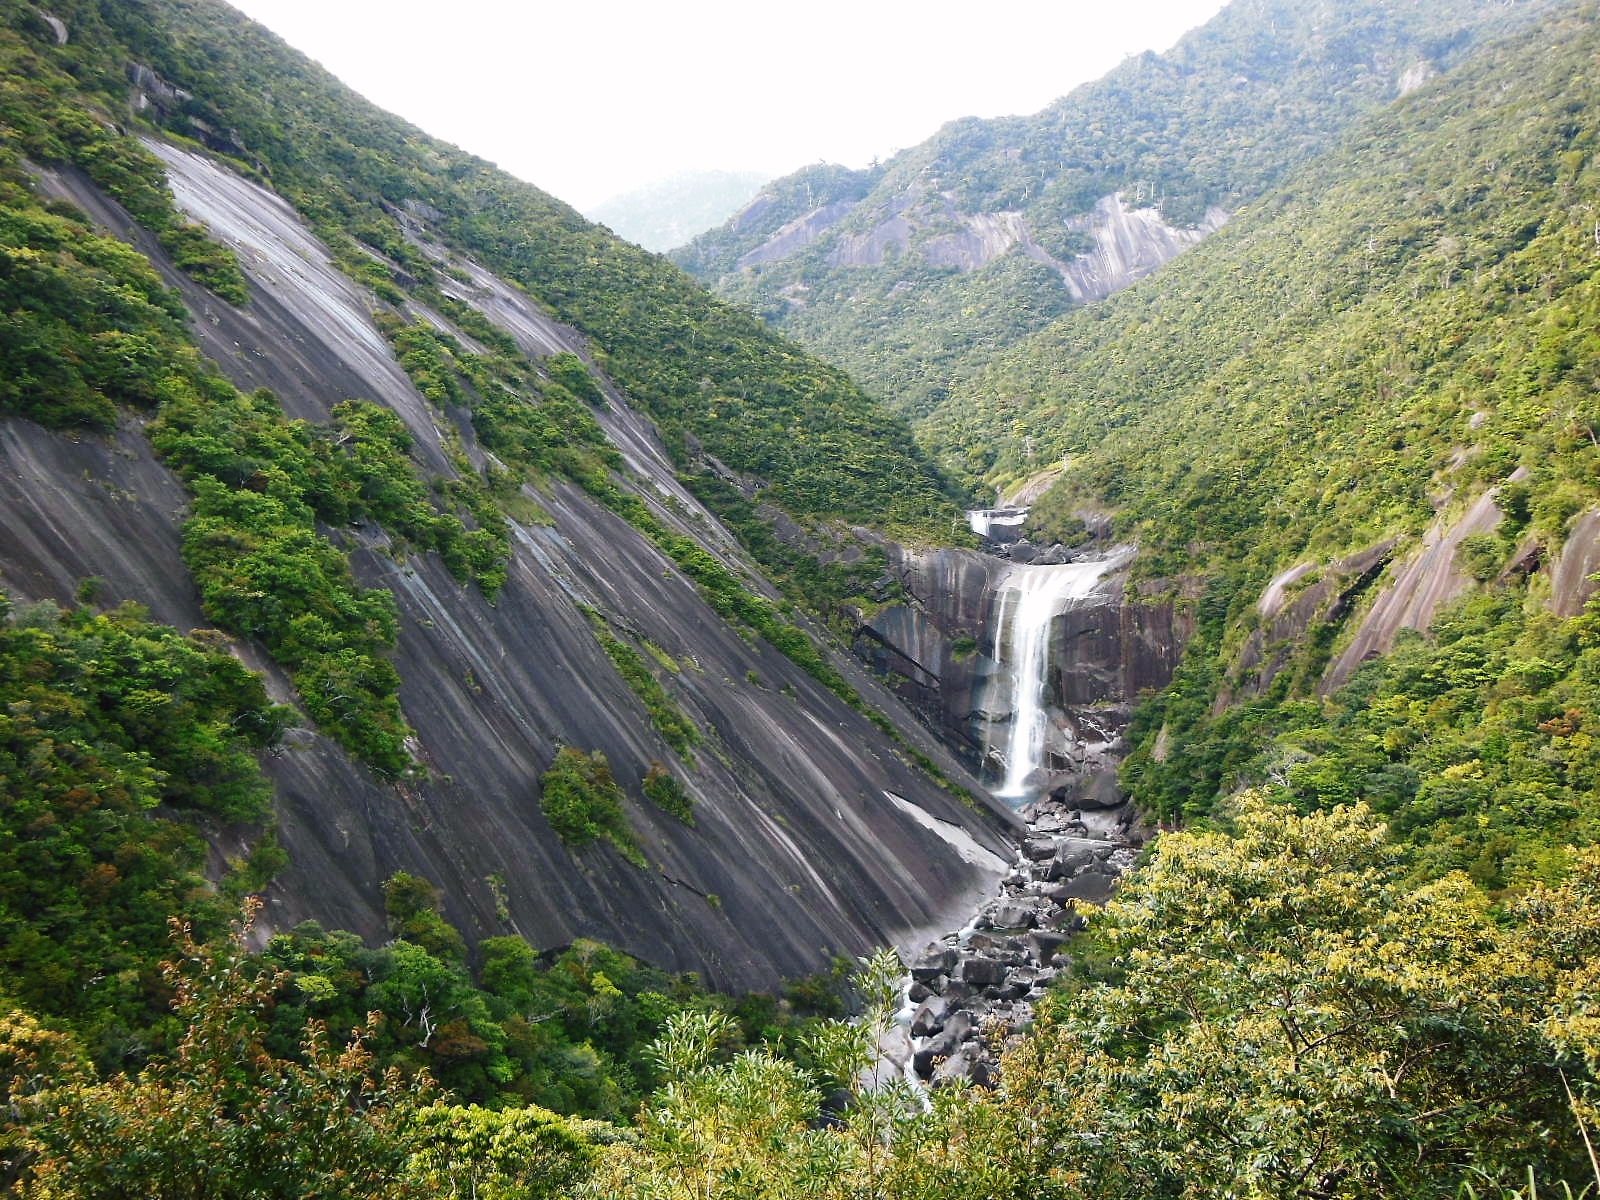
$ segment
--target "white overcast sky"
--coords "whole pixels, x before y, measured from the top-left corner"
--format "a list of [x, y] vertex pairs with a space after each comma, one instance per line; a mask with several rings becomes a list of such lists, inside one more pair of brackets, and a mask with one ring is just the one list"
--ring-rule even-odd
[[809, 0], [779, 5], [767, 0], [568, 0], [521, 3], [497, 0], [230, 0], [371, 100], [582, 209], [685, 169], [753, 170], [779, 176], [819, 159], [857, 167], [922, 141], [951, 118], [1035, 112], [1079, 83], [1098, 77], [1131, 53], [1164, 49], [1222, 7], [1222, 0], [965, 0]]

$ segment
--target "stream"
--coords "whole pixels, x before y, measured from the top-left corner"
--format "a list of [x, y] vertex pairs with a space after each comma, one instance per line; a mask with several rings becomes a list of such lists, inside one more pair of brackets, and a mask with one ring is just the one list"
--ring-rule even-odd
[[992, 656], [1009, 678], [1009, 717], [984, 748], [985, 763], [1000, 776], [991, 786], [994, 795], [1014, 808], [1029, 828], [1013, 866], [966, 926], [929, 943], [910, 958], [899, 1022], [881, 1042], [879, 1076], [902, 1075], [921, 1086], [967, 1079], [981, 1085], [992, 1083], [999, 1051], [1032, 1022], [1036, 1005], [1065, 964], [1058, 953], [1070, 934], [1083, 927], [1080, 904], [1102, 905], [1138, 856], [1146, 835], [1130, 805], [1119, 798], [1110, 804], [1051, 769], [1072, 756], [1073, 728], [1052, 715], [1053, 674], [1071, 667], [1052, 651], [1055, 620], [1090, 594], [1103, 576], [1127, 559], [1122, 552], [1105, 558], [1050, 566], [1012, 565], [995, 590]]

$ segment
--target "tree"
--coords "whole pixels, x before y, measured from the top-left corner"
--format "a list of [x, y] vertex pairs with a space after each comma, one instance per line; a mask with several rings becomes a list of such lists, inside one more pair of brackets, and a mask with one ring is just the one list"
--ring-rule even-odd
[[0, 1021], [0, 1075], [19, 1120], [0, 1128], [1, 1179], [21, 1179], [17, 1194], [27, 1200], [121, 1200], [132, 1195], [157, 1200], [303, 1200], [339, 1197], [384, 1200], [471, 1196], [487, 1200], [535, 1200], [566, 1195], [591, 1169], [596, 1124], [571, 1123], [540, 1108], [496, 1113], [438, 1102], [426, 1073], [407, 1079], [395, 1068], [379, 1072], [369, 1047], [378, 1013], [338, 1049], [318, 1021], [308, 1024], [299, 1059], [277, 1057], [266, 1048], [266, 1013], [285, 976], [246, 952], [246, 935], [257, 906], [253, 901], [230, 941], [216, 948], [196, 944], [187, 926], [173, 923], [179, 959], [165, 966], [186, 1031], [173, 1056], [152, 1062], [142, 1074], [97, 1079], [70, 1040], [44, 1029], [23, 1013]]
[[425, 1079], [407, 1083], [393, 1070], [375, 1075], [363, 1028], [341, 1049], [334, 1049], [321, 1025], [308, 1026], [300, 1061], [275, 1058], [264, 1049], [262, 1014], [280, 980], [247, 953], [244, 945], [253, 904], [230, 942], [216, 948], [195, 944], [188, 927], [174, 922], [174, 941], [181, 957], [165, 969], [176, 991], [175, 1010], [188, 1026], [174, 1056], [153, 1062], [142, 1074], [97, 1080], [87, 1072], [71, 1074], [22, 1102], [28, 1120], [27, 1149], [34, 1159], [18, 1193], [29, 1200], [112, 1200], [135, 1195], [158, 1200], [270, 1200], [321, 1196], [408, 1197], [423, 1193], [399, 1181], [410, 1153], [404, 1130], [430, 1089]]
[[1511, 1179], [1535, 1163], [1543, 1181], [1579, 1177], [1578, 1137], [1543, 1018], [1551, 1007], [1552, 964], [1532, 931], [1500, 925], [1487, 898], [1460, 872], [1409, 890], [1384, 826], [1361, 804], [1301, 817], [1250, 792], [1236, 801], [1234, 833], [1171, 833], [1107, 909], [1098, 934], [1124, 973], [1118, 981], [1088, 985], [1049, 1008], [1036, 1042], [1005, 1059], [1003, 1104], [1050, 1133], [1035, 1148], [1040, 1179], [1086, 1184], [1090, 1195], [1412, 1196], [1452, 1194], [1468, 1168]]

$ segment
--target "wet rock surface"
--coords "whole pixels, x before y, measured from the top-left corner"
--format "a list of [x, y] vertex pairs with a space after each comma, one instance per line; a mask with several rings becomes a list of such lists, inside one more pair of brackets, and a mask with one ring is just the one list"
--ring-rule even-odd
[[[1028, 564], [976, 551], [953, 549], [917, 552], [890, 545], [890, 577], [899, 599], [863, 616], [855, 640], [855, 652], [892, 683], [891, 687], [972, 771], [1004, 774], [1004, 764], [988, 760], [991, 748], [1002, 744], [1014, 713], [1012, 672], [996, 655], [997, 599], [1010, 572], [1055, 564], [1070, 553], [1051, 546]], [[1129, 585], [1124, 565], [1108, 571], [1094, 591], [1056, 619], [1051, 636], [1051, 669], [1045, 699], [1054, 716], [1038, 789], [1042, 791], [1068, 785], [1079, 795], [1086, 779], [1114, 769], [1133, 703], [1142, 692], [1167, 685], [1192, 631], [1192, 616], [1170, 600], [1151, 601]], [[1121, 800], [1111, 789], [1103, 793], [1111, 804]]]
[[908, 961], [909, 978], [901, 1021], [879, 1046], [888, 1067], [879, 1076], [901, 1075], [908, 1065], [921, 1082], [935, 1086], [963, 1079], [986, 1086], [996, 1077], [1000, 1052], [1019, 1037], [1033, 1020], [1036, 1005], [1067, 964], [1061, 951], [1070, 934], [1084, 927], [1083, 907], [1103, 904], [1137, 858], [1147, 833], [1129, 804], [1087, 810], [1066, 797], [1048, 796], [1023, 808], [1020, 814], [1032, 830], [995, 895], [983, 903], [968, 926], [929, 943]]

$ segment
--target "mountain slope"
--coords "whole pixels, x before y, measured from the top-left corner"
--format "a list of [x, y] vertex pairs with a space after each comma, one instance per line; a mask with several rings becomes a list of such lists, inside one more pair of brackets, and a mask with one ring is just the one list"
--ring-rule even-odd
[[1035, 536], [1050, 538], [1111, 518], [1116, 538], [1139, 540], [1146, 589], [1194, 594], [1201, 632], [1175, 685], [1143, 712], [1126, 778], [1142, 801], [1164, 813], [1204, 813], [1242, 784], [1271, 784], [1301, 807], [1367, 799], [1415, 844], [1419, 873], [1459, 867], [1494, 889], [1555, 877], [1596, 831], [1586, 718], [1594, 701], [1592, 616], [1583, 616], [1600, 494], [1595, 364], [1600, 332], [1600, 245], [1597, 241], [1600, 31], [1592, 7], [1571, 6], [1401, 101], [1158, 275], [1018, 345], [931, 416], [929, 440], [1002, 486], [1052, 463], [1065, 465], [1028, 517]]
[[[138, 602], [155, 619], [232, 647], [303, 715], [265, 760], [286, 867], [268, 895], [275, 926], [312, 918], [377, 938], [386, 931], [380, 882], [401, 868], [433, 880], [468, 938], [518, 933], [543, 948], [594, 935], [726, 986], [764, 985], [949, 919], [1000, 867], [1006, 817], [963, 804], [919, 765], [963, 776], [883, 689], [781, 612], [776, 591], [675, 472], [705, 468], [733, 478], [765, 507], [814, 526], [841, 517], [909, 528], [946, 519], [947, 500], [903, 429], [838, 374], [701, 293], [676, 269], [616, 240], [543, 195], [379, 113], [220, 3], [82, 3], [4, 7], [6, 323], [0, 582], [19, 600]], [[215, 871], [245, 855], [259, 830], [210, 822]], [[781, 547], [796, 574], [837, 590], [876, 570], [869, 557], [832, 574]], [[942, 840], [884, 793], [973, 833], [987, 852]]]
[[1396, 5], [1353, 0], [1239, 0], [1164, 55], [1142, 54], [1031, 117], [953, 121], [922, 145], [873, 170], [820, 175], [815, 167], [772, 185], [746, 211], [674, 256], [699, 277], [846, 368], [901, 411], [922, 415], [977, 363], [1081, 301], [1098, 299], [1138, 278], [1221, 224], [1227, 214], [1267, 190], [1291, 167], [1325, 150], [1349, 123], [1459, 60], [1485, 38], [1534, 18], [1547, 3], [1488, 4], [1475, 0], [1444, 0]]
[[1559, 433], [1580, 415], [1592, 334], [1593, 232], [1584, 207], [1593, 196], [1589, 28], [1571, 11], [1545, 29], [1485, 52], [1454, 75], [1403, 100], [1156, 278], [1091, 309], [1074, 314], [1015, 348], [935, 413], [925, 425], [930, 443], [1001, 485], [1066, 456], [1071, 462], [1042, 516], [1077, 489], [1122, 507], [1127, 529], [1176, 563], [1273, 562], [1295, 552], [1350, 549], [1389, 531], [1421, 532], [1444, 489], [1466, 495], [1526, 461], [1538, 493], [1554, 492], [1574, 450]]

